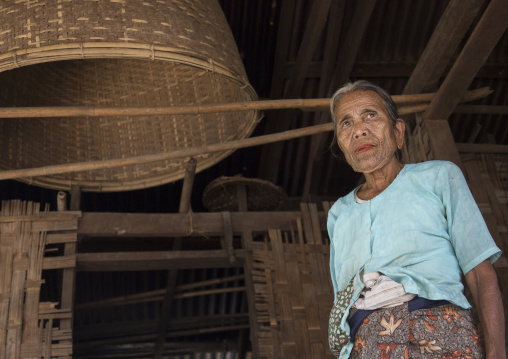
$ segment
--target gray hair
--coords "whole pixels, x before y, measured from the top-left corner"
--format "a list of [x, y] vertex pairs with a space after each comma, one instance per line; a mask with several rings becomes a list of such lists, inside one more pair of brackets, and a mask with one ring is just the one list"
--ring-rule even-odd
[[392, 120], [394, 127], [399, 117], [397, 107], [395, 103], [388, 92], [382, 88], [369, 82], [365, 80], [359, 80], [352, 83], [350, 82], [346, 84], [335, 92], [332, 97], [330, 106], [331, 114], [332, 119], [336, 134], [336, 130], [335, 108], [337, 104], [346, 94], [358, 91], [372, 91], [379, 95], [383, 102], [391, 120]]

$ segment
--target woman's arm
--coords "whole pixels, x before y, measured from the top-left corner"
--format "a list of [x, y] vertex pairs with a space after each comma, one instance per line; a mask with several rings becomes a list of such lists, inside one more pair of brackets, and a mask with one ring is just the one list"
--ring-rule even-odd
[[487, 259], [476, 266], [465, 275], [466, 282], [472, 293], [475, 304], [478, 311], [484, 334], [486, 351], [486, 355], [487, 359], [500, 358], [506, 359], [504, 314], [502, 301], [495, 270], [489, 260]]

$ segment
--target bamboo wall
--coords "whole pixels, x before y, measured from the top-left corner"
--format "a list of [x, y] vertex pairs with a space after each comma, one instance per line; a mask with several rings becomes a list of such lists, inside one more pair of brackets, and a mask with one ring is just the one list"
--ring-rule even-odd
[[254, 287], [256, 328], [253, 332], [258, 348], [258, 358], [334, 358], [329, 349], [327, 341], [329, 312], [333, 303], [333, 289], [331, 283], [329, 269], [329, 240], [322, 233], [323, 223], [319, 223], [316, 204], [301, 205], [301, 217], [294, 225], [294, 230], [290, 232], [283, 232], [277, 229], [271, 229], [263, 241], [255, 241], [251, 243], [253, 258], [251, 275]]
[[[0, 358], [72, 358], [71, 308], [62, 308], [58, 302], [40, 302], [41, 285], [45, 285], [41, 275], [44, 270], [75, 267], [75, 256], [59, 256], [58, 247], [77, 240], [77, 213], [40, 212], [39, 204], [30, 202], [11, 201], [2, 203], [0, 219]], [[67, 287], [69, 292], [73, 289]]]

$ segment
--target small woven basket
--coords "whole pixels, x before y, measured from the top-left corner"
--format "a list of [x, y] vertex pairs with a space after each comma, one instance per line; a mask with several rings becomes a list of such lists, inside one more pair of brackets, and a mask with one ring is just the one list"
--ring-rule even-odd
[[238, 211], [238, 186], [243, 185], [246, 187], [247, 205], [249, 211], [273, 211], [281, 208], [287, 196], [286, 192], [280, 187], [275, 185], [269, 181], [252, 178], [245, 178], [241, 176], [229, 177], [222, 176], [216, 179], [207, 185], [203, 192], [203, 204], [210, 212], [229, 211]]
[[[60, 106], [85, 106], [110, 107], [202, 105], [256, 100], [257, 96], [248, 81], [232, 35], [221, 8], [216, 0], [116, 1], [19, 1], [8, 0], [0, 2], [0, 107]], [[0, 169], [7, 170], [122, 158], [165, 152], [244, 138], [250, 135], [258, 119], [257, 111], [246, 112], [188, 115], [46, 118], [0, 119]], [[159, 185], [183, 178], [187, 159], [183, 158], [139, 165], [42, 177], [19, 179], [25, 182], [50, 188], [66, 190], [72, 185], [81, 186], [83, 191], [122, 191]], [[197, 156], [197, 172], [207, 168], [229, 155], [232, 151]]]

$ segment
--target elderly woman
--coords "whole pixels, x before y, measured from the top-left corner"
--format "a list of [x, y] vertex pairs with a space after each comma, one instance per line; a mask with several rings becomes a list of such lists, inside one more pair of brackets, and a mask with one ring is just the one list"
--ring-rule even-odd
[[[366, 81], [357, 81], [338, 90], [332, 98], [331, 109], [338, 144], [350, 166], [357, 172], [363, 172], [366, 182], [333, 204], [328, 216], [328, 230], [331, 242], [330, 269], [336, 299], [330, 315], [329, 338], [331, 351], [339, 358], [484, 358], [505, 358], [503, 307], [495, 273], [492, 264], [500, 255], [459, 168], [450, 162], [436, 161], [404, 165], [396, 158], [396, 151], [403, 147], [405, 124], [399, 117], [394, 102], [386, 91]], [[477, 307], [485, 338], [485, 349], [469, 310], [470, 306], [463, 292], [462, 275], [463, 273]]]

